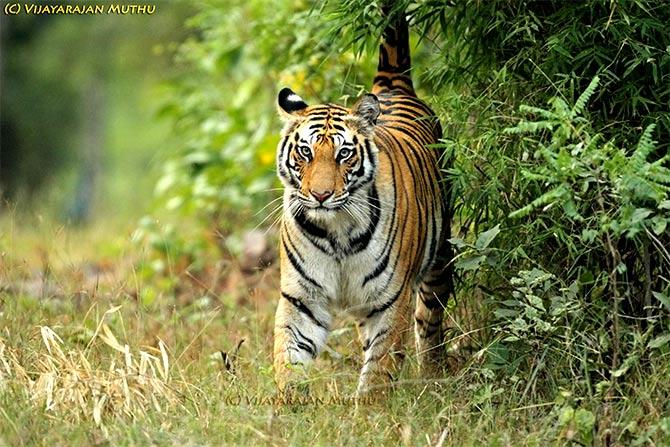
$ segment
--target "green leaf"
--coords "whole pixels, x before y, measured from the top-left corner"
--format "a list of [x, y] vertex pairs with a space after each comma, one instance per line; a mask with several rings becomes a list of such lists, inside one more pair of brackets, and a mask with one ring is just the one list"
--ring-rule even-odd
[[592, 438], [594, 425], [596, 420], [595, 415], [591, 411], [584, 409], [578, 409], [574, 415], [574, 419], [576, 423], [576, 426], [582, 438], [588, 442], [590, 442]]
[[571, 114], [573, 117], [581, 114], [589, 100], [595, 91], [599, 83], [599, 77], [595, 76], [591, 81], [589, 85], [577, 100], [571, 112]]
[[655, 216], [652, 220], [653, 224], [653, 228], [652, 226], [653, 232], [657, 235], [661, 235], [665, 230], [667, 226], [667, 224], [670, 219], [662, 218], [658, 216]]
[[494, 311], [495, 316], [499, 318], [507, 318], [516, 317], [519, 313], [515, 310], [500, 308]]
[[475, 247], [481, 250], [487, 248], [490, 244], [500, 232], [500, 226], [499, 224], [494, 227], [480, 234], [477, 239], [475, 243]]
[[631, 217], [631, 221], [634, 223], [638, 223], [646, 219], [652, 212], [651, 210], [643, 208], [639, 208], [635, 209]]
[[467, 247], [470, 247], [470, 244], [466, 243], [463, 239], [459, 238], [452, 238], [448, 239], [448, 243], [449, 242], [457, 248], [460, 249]]
[[670, 310], [670, 298], [666, 295], [664, 293], [658, 292], [653, 291], [652, 293], [656, 299], [658, 299], [666, 308]]
[[559, 416], [559, 425], [564, 426], [568, 424], [573, 420], [574, 414], [574, 409], [570, 407], [567, 407], [563, 408]]
[[590, 243], [594, 241], [598, 234], [598, 231], [593, 229], [583, 229], [582, 232], [580, 239], [584, 242], [586, 243]]
[[461, 258], [457, 261], [455, 265], [457, 269], [465, 271], [475, 270], [479, 268], [480, 264], [486, 259], [486, 256], [483, 255], [479, 256], [470, 256]]
[[663, 346], [669, 342], [670, 342], [670, 333], [667, 333], [662, 335], [658, 336], [652, 340], [647, 344], [647, 347], [651, 349], [657, 349]]
[[625, 359], [622, 365], [616, 370], [612, 372], [612, 376], [614, 377], [618, 377], [622, 376], [627, 372], [630, 367], [637, 363], [639, 359], [639, 355], [631, 355]]

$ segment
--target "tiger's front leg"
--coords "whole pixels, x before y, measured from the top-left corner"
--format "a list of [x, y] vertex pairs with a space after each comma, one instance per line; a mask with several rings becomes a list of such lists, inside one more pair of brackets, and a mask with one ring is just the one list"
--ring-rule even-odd
[[404, 351], [405, 341], [410, 328], [412, 291], [408, 288], [407, 290], [402, 289], [394, 296], [369, 312], [363, 323], [362, 339], [364, 354], [364, 362], [360, 375], [356, 395], [363, 398], [375, 388], [379, 387], [382, 392], [391, 385], [397, 373], [400, 369], [405, 355]]
[[299, 384], [297, 366], [306, 366], [316, 358], [325, 344], [328, 333], [331, 318], [329, 313], [326, 309], [298, 294], [289, 294], [282, 291], [275, 318], [274, 337], [274, 359], [273, 363], [275, 380], [281, 393], [290, 393]]

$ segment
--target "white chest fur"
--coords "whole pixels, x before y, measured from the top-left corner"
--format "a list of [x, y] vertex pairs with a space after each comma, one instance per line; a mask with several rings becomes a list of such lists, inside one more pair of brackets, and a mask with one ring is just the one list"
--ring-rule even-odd
[[[356, 316], [363, 316], [376, 304], [389, 298], [386, 289], [394, 289], [389, 284], [392, 268], [392, 262], [381, 263], [385, 254], [390, 252], [389, 242], [386, 236], [390, 230], [392, 219], [392, 209], [381, 205], [377, 222], [371, 232], [369, 225], [372, 213], [364, 220], [345, 213], [340, 213], [326, 222], [312, 221], [302, 224], [291, 215], [285, 215], [284, 219], [285, 230], [290, 236], [289, 247], [295, 252], [293, 261], [299, 264], [300, 273], [289, 261], [287, 264], [292, 272], [282, 272], [282, 289], [298, 287], [309, 290], [311, 300], [325, 306], [332, 311], [345, 311]], [[384, 269], [378, 272], [374, 269], [385, 265]]]

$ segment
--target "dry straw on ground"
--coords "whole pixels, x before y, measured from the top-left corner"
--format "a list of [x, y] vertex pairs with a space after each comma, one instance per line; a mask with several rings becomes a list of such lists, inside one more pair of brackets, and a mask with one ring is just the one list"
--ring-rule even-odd
[[[40, 326], [41, 342], [38, 348], [13, 347], [9, 340], [0, 336], [0, 389], [9, 387], [20, 392], [28, 393], [30, 400], [53, 416], [78, 421], [89, 418], [104, 429], [105, 420], [113, 418], [135, 418], [146, 415], [149, 410], [162, 413], [183, 405], [182, 390], [187, 385], [173, 377], [168, 351], [164, 342], [158, 338], [157, 346], [134, 350], [127, 344], [119, 342], [105, 321], [105, 317], [119, 311], [120, 305], [107, 310], [98, 324], [94, 334], [85, 348], [69, 346], [50, 326]], [[99, 340], [104, 343], [92, 350], [95, 340]]]

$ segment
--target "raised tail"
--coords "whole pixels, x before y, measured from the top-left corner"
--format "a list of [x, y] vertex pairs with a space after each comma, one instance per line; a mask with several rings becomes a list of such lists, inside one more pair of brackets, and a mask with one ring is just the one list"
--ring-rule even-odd
[[373, 84], [372, 93], [376, 94], [385, 93], [393, 93], [416, 96], [414, 90], [411, 77], [411, 66], [408, 25], [404, 11], [392, 11], [391, 2], [387, 2], [382, 8], [383, 15], [390, 21], [384, 31], [382, 41], [379, 50], [379, 60], [377, 72]]

